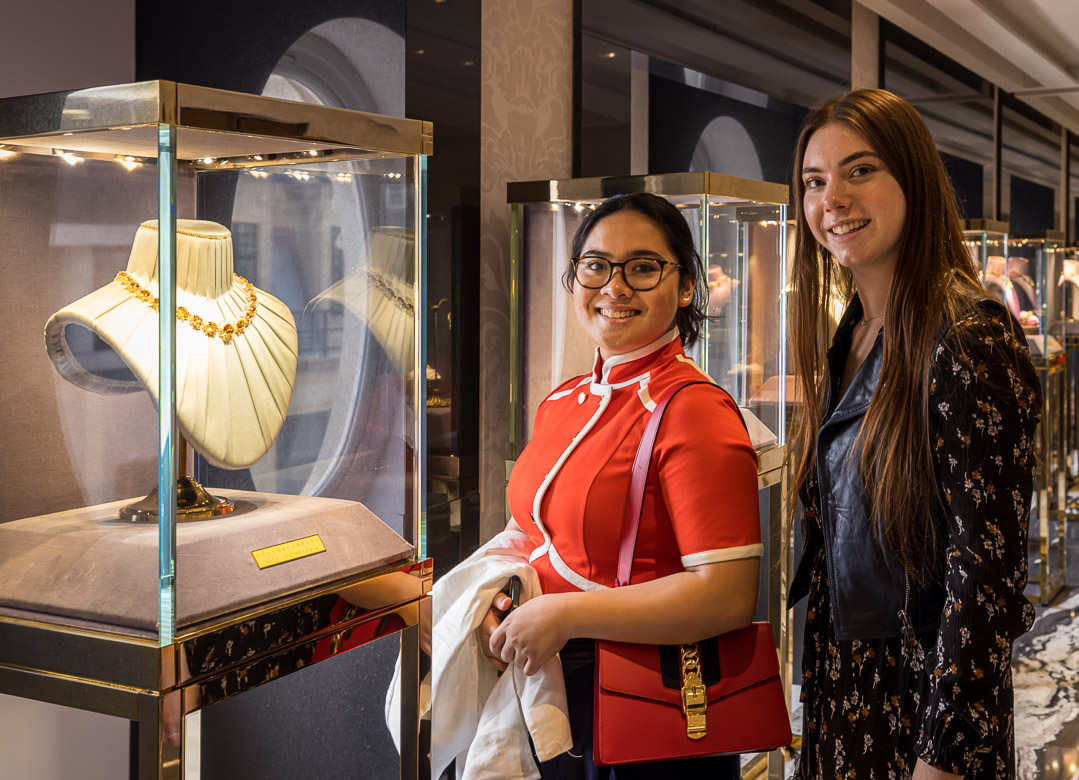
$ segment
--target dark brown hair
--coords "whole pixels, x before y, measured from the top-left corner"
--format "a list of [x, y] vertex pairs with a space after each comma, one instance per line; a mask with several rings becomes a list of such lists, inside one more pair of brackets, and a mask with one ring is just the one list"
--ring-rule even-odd
[[[694, 245], [692, 233], [682, 213], [666, 199], [650, 193], [639, 193], [613, 195], [591, 211], [579, 225], [571, 241], [570, 258], [579, 257], [585, 242], [596, 224], [607, 216], [625, 210], [636, 212], [652, 221], [663, 235], [678, 265], [681, 280], [691, 279], [693, 283], [693, 295], [689, 304], [678, 308], [675, 319], [684, 349], [689, 349], [698, 340], [702, 323], [706, 320], [707, 286], [700, 281], [704, 278], [702, 261]], [[563, 275], [563, 286], [572, 293], [575, 280], [572, 260]]]
[[795, 417], [794, 478], [791, 483], [788, 520], [793, 518], [798, 489], [815, 469], [817, 430], [822, 417], [827, 374], [825, 356], [830, 342], [829, 291], [837, 288], [849, 295], [852, 291], [852, 275], [812, 236], [803, 210], [804, 184], [801, 174], [807, 146], [813, 134], [828, 124], [839, 123], [862, 135], [900, 186], [906, 198], [906, 221], [900, 240], [899, 255], [884, 314], [883, 362], [879, 381], [858, 436], [862, 451], [859, 467], [871, 504], [874, 533], [882, 535], [915, 581], [925, 581], [942, 566], [940, 543], [929, 519], [941, 501], [934, 474], [928, 427], [930, 353], [943, 328], [973, 311], [982, 290], [975, 265], [965, 249], [953, 189], [929, 131], [918, 112], [905, 100], [885, 90], [859, 89], [825, 102], [809, 114], [798, 138], [793, 176], [793, 197], [797, 234], [792, 273], [793, 293], [790, 328], [794, 367], [804, 402]]

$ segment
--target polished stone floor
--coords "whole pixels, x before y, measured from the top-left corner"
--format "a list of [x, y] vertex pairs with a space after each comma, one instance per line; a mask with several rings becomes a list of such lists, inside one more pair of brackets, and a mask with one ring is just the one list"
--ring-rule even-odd
[[[1013, 653], [1013, 674], [1016, 708], [1017, 775], [1022, 780], [1045, 779], [1049, 780], [1066, 779], [1079, 780], [1079, 622], [1076, 618], [1079, 606], [1079, 518], [1073, 518], [1067, 528], [1067, 557], [1065, 585], [1048, 606], [1036, 605], [1037, 617], [1034, 627], [1016, 643]], [[1037, 555], [1032, 555], [1031, 580], [1037, 581]]]

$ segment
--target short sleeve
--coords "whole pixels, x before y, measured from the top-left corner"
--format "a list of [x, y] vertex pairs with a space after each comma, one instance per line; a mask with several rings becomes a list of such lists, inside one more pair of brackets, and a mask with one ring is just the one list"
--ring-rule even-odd
[[756, 455], [734, 400], [721, 389], [701, 384], [684, 389], [669, 403], [657, 437], [655, 456], [658, 480], [671, 521], [683, 566], [687, 567], [760, 556], [762, 552]]

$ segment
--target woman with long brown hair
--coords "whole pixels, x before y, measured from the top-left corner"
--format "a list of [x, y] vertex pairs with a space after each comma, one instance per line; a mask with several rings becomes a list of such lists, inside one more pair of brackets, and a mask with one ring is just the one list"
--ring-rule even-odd
[[[951, 185], [926, 125], [911, 105], [884, 90], [856, 90], [821, 105], [808, 116], [798, 140], [793, 180], [797, 228], [791, 327], [795, 366], [803, 401], [797, 420], [791, 519], [798, 499], [805, 542], [792, 585], [790, 603], [809, 597], [803, 656], [803, 744], [797, 778], [1014, 778], [1013, 711], [1010, 668], [1012, 642], [1032, 625], [1034, 611], [1024, 595], [1028, 520], [1034, 484], [1036, 427], [1041, 415], [1041, 393], [1021, 329], [1004, 306], [986, 294], [962, 241], [961, 227]], [[846, 294], [849, 304], [834, 334], [828, 324], [832, 290]]]

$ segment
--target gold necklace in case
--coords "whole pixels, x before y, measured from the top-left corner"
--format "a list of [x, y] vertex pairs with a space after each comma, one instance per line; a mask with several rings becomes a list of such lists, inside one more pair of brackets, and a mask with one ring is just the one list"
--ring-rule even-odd
[[[184, 306], [177, 306], [176, 311], [177, 320], [185, 322], [195, 330], [203, 333], [209, 337], [218, 337], [227, 345], [233, 337], [242, 334], [255, 316], [257, 309], [257, 299], [254, 287], [248, 280], [234, 273], [233, 275], [245, 292], [248, 300], [248, 305], [243, 317], [235, 322], [221, 325], [209, 320], [204, 320], [198, 315], [192, 315]], [[119, 271], [114, 279], [138, 300], [146, 304], [157, 312], [159, 308], [159, 300], [124, 271]]]

